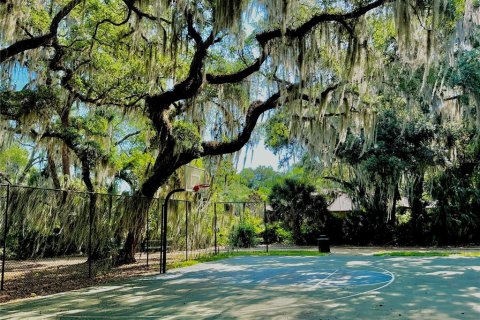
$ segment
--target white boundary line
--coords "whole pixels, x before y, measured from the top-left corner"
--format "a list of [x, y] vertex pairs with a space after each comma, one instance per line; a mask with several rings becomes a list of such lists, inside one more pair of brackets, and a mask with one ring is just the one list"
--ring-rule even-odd
[[[304, 303], [281, 306], [270, 307], [266, 308], [256, 308], [255, 311], [266, 311], [282, 309], [308, 306], [317, 305], [322, 303], [336, 301], [350, 298], [366, 294], [383, 289], [395, 281], [395, 275], [388, 270], [379, 267], [369, 266], [367, 268], [373, 268], [384, 271], [384, 275], [388, 275], [392, 278], [386, 282], [377, 283], [383, 285], [379, 287], [365, 291], [336, 298], [329, 299], [317, 301], [310, 303]], [[177, 315], [166, 315], [161, 317], [166, 318], [184, 318], [195, 317], [193, 316], [187, 316], [183, 314], [179, 314]], [[60, 319], [63, 316], [70, 318], [87, 318], [90, 316], [74, 315], [60, 315]], [[221, 311], [218, 313], [211, 313], [205, 316], [209, 317], [213, 316], [222, 318], [221, 317], [225, 311]], [[341, 269], [337, 269], [326, 277], [316, 284], [317, 285], [321, 283], [328, 278], [340, 270]], [[141, 316], [137, 319], [158, 318], [158, 316]], [[95, 318], [104, 319], [110, 319], [113, 317], [107, 316], [95, 316]], [[122, 319], [128, 319], [129, 317], [120, 316], [116, 315], [115, 318]]]
[[[366, 294], [383, 289], [395, 281], [395, 277], [393, 273], [385, 269], [379, 267], [369, 266], [369, 268], [375, 268], [381, 270], [385, 272], [384, 274], [388, 275], [392, 278], [383, 285], [379, 287], [365, 291], [336, 298], [329, 299], [317, 301], [310, 303], [305, 303], [295, 304], [284, 306], [278, 306], [266, 308], [259, 308], [254, 311], [266, 311], [278, 309], [291, 308], [309, 306], [315, 305], [326, 302], [338, 301], [339, 300], [346, 299]], [[220, 316], [223, 314], [221, 313], [218, 315]]]
[[334, 301], [338, 300], [345, 299], [361, 295], [370, 293], [375, 291], [380, 290], [386, 287], [395, 281], [395, 275], [391, 272], [385, 269], [378, 267], [371, 266], [369, 267], [374, 268], [382, 270], [388, 275], [391, 277], [391, 280], [385, 283], [383, 286], [362, 292], [342, 297], [331, 299], [329, 299], [321, 301], [322, 302]]
[[[263, 308], [256, 308], [255, 311], [266, 311], [291, 308], [317, 305], [321, 303], [336, 301], [346, 299], [363, 295], [383, 289], [395, 281], [395, 275], [387, 269], [373, 266], [366, 266], [366, 268], [372, 268], [383, 271], [382, 274], [390, 276], [391, 280], [372, 284], [373, 285], [378, 285], [383, 284], [382, 286], [361, 292], [335, 298], [317, 301], [309, 303], [303, 303]], [[55, 315], [59, 318], [91, 318], [91, 315], [86, 316], [78, 314], [66, 314], [60, 311], [60, 314]], [[318, 288], [319, 285], [336, 273], [342, 269], [337, 269], [310, 288]], [[190, 317], [182, 314], [174, 315], [164, 315], [163, 318], [181, 318]], [[104, 319], [110, 319], [113, 317], [106, 315], [96, 315], [95, 318]], [[206, 316], [220, 316], [220, 318], [225, 311], [221, 311], [218, 313], [210, 313]], [[144, 315], [146, 316], [139, 316], [138, 319], [159, 318], [156, 316]], [[132, 317], [128, 316], [114, 315], [114, 318], [123, 319], [128, 319]], [[12, 319], [16, 319], [14, 311], [13, 313], [7, 312], [7, 318], [12, 317]], [[76, 291], [81, 291], [81, 289], [64, 293], [54, 294], [52, 296], [65, 294]], [[355, 267], [348, 267], [345, 269], [355, 269]], [[256, 290], [264, 290], [263, 288], [259, 288]], [[42, 297], [43, 299], [51, 296]], [[35, 313], [33, 317], [38, 316]], [[1, 320], [6, 318], [0, 317]], [[340, 289], [340, 286], [336, 287]]]
[[339, 269], [336, 270], [331, 273], [326, 277], [321, 280], [310, 288], [312, 289], [316, 289], [326, 280], [339, 271]]

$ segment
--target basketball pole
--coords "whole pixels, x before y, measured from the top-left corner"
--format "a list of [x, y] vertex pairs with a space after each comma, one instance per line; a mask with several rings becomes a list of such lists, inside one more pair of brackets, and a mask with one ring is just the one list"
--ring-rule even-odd
[[4, 290], [5, 271], [6, 251], [7, 238], [8, 226], [8, 213], [10, 194], [10, 184], [6, 184], [6, 194], [5, 213], [4, 220], [3, 247], [2, 260], [1, 281], [1, 290]]
[[163, 232], [162, 239], [162, 255], [163, 259], [162, 264], [162, 269], [163, 273], [166, 273], [167, 245], [167, 219], [168, 207], [168, 203], [172, 195], [179, 192], [183, 192], [187, 190], [181, 188], [179, 189], [175, 189], [169, 192], [166, 197], [164, 203], [164, 211], [162, 225]]
[[185, 261], [188, 261], [188, 208], [189, 202], [186, 201], [184, 202], [185, 206]]
[[216, 256], [219, 252], [219, 250], [217, 248], [217, 205], [216, 201], [214, 204], [214, 251]]

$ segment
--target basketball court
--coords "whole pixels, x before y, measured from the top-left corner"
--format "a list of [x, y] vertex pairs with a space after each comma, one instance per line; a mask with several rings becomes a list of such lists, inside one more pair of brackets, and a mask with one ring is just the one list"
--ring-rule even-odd
[[191, 319], [213, 318], [224, 319], [294, 318], [300, 319], [480, 319], [480, 259], [460, 256], [440, 257], [387, 257], [330, 255], [313, 257], [254, 256], [238, 257], [172, 270], [162, 275], [146, 277], [13, 303], [2, 305], [0, 312], [1, 319]]

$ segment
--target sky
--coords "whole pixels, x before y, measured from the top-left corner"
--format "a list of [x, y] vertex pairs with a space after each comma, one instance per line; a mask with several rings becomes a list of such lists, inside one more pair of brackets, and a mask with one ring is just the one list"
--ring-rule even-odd
[[279, 158], [270, 151], [265, 148], [264, 142], [262, 139], [253, 149], [253, 157], [252, 154], [252, 150], [249, 150], [245, 158], [246, 147], [242, 148], [240, 155], [239, 162], [238, 171], [240, 171], [244, 168], [255, 168], [261, 166], [271, 166], [274, 170], [279, 171]]

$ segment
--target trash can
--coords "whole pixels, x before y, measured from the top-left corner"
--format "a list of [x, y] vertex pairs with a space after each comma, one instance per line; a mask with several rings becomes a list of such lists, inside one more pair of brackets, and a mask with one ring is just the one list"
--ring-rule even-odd
[[320, 238], [318, 238], [318, 246], [319, 252], [325, 253], [329, 253], [330, 251], [329, 238], [325, 235], [320, 235]]

